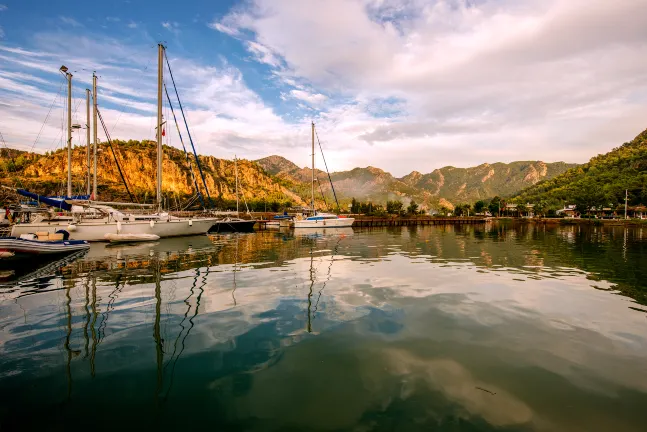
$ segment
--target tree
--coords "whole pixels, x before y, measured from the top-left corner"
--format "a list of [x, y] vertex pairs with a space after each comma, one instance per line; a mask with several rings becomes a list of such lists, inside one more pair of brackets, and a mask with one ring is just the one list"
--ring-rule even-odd
[[360, 205], [358, 201], [353, 197], [351, 203], [351, 213], [355, 214], [359, 214], [360, 212]]
[[413, 200], [412, 199], [408, 207], [407, 208], [407, 213], [412, 214], [417, 214], [418, 212], [418, 204]]
[[403, 203], [400, 201], [394, 200], [392, 201], [387, 201], [386, 205], [386, 209], [387, 213], [392, 214], [399, 214], [401, 213], [403, 208]]
[[484, 201], [480, 200], [474, 204], [474, 212], [477, 213], [481, 213], [485, 207], [485, 205]]
[[500, 210], [506, 207], [502, 200], [499, 196], [495, 196], [490, 202], [488, 209], [489, 209], [491, 214], [500, 216]]
[[516, 209], [519, 217], [522, 217], [522, 214], [528, 212], [528, 207], [524, 204], [521, 203], [517, 205]]

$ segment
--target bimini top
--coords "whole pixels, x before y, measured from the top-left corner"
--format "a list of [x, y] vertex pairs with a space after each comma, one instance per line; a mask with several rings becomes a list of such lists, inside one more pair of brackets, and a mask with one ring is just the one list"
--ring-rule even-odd
[[339, 219], [339, 216], [334, 214], [321, 213], [307, 218], [305, 219], [308, 220], [322, 220]]

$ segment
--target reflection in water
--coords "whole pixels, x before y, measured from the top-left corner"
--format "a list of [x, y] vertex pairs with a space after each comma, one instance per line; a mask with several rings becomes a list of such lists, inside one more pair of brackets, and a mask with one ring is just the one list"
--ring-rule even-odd
[[[125, 249], [93, 245], [87, 255], [1, 289], [0, 307], [0, 427], [60, 429], [74, 422], [90, 421], [115, 411], [133, 428], [179, 429], [185, 425], [186, 412], [210, 413], [194, 420], [205, 428], [228, 430], [526, 430], [639, 431], [647, 420], [641, 406], [647, 405], [647, 383], [635, 378], [647, 375], [647, 322], [645, 318], [647, 257], [642, 229], [494, 224], [484, 227], [416, 227], [316, 232], [265, 232], [165, 240]], [[307, 317], [303, 314], [305, 291]], [[29, 415], [36, 408], [42, 415]]]

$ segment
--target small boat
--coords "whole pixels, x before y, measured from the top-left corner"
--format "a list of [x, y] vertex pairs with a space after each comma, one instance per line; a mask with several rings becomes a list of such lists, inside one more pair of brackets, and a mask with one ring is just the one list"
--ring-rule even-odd
[[280, 227], [281, 225], [281, 221], [290, 221], [295, 217], [285, 214], [281, 215], [275, 215], [272, 220], [267, 221], [266, 224], [267, 227]]
[[108, 233], [104, 235], [104, 238], [112, 243], [124, 243], [143, 242], [147, 242], [159, 240], [160, 236], [153, 234], [137, 233], [125, 234]]
[[252, 232], [255, 230], [253, 228], [256, 222], [255, 220], [248, 220], [240, 218], [232, 217], [227, 217], [222, 219], [215, 222], [209, 231], [210, 233], [231, 232]]
[[36, 256], [62, 254], [90, 249], [87, 241], [81, 240], [64, 240], [64, 234], [55, 234], [39, 233], [23, 235], [20, 237], [8, 237], [0, 238], [0, 259], [4, 260], [11, 259], [18, 259]]

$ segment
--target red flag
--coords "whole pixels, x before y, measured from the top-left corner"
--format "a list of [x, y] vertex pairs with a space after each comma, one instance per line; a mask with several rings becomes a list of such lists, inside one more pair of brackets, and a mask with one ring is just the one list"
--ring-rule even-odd
[[162, 132], [162, 136], [165, 136], [165, 128], [163, 128]]

